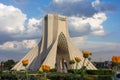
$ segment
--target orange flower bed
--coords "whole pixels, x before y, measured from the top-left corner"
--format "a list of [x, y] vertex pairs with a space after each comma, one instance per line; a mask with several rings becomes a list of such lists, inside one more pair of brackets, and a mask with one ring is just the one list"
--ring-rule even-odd
[[22, 60], [22, 62], [23, 66], [27, 66], [29, 62], [27, 58], [26, 60]]

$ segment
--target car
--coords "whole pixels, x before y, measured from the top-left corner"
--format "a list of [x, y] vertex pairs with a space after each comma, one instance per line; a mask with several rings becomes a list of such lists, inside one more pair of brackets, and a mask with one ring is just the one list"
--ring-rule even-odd
[[116, 76], [116, 80], [120, 80], [120, 72], [117, 72]]
[[[116, 80], [120, 80], [120, 72], [117, 72], [116, 75]], [[115, 80], [113, 76], [112, 75], [112, 80]]]

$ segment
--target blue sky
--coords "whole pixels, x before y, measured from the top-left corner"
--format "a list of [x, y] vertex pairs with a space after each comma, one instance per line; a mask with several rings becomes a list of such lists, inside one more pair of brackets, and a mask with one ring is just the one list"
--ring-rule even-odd
[[55, 13], [63, 15], [68, 16], [69, 21], [69, 31], [71, 38], [75, 44], [75, 45], [79, 47], [80, 50], [87, 50], [93, 53], [92, 60], [95, 61], [101, 61], [110, 60], [112, 55], [120, 55], [120, 21], [120, 5], [119, 7], [120, 0], [0, 0], [0, 38], [1, 36], [0, 43], [0, 61], [10, 59], [18, 60], [23, 57], [26, 53], [36, 45], [37, 45], [40, 40], [42, 33], [42, 16], [49, 13]]

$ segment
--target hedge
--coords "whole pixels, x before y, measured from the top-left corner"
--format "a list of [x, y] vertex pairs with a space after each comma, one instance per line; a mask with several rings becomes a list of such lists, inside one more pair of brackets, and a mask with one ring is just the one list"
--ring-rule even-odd
[[[46, 76], [51, 80], [83, 80], [82, 78], [80, 75], [80, 74], [64, 73], [50, 73]], [[83, 79], [85, 80], [89, 80], [90, 77], [94, 78], [94, 80], [112, 80], [112, 79], [111, 75], [86, 75], [86, 79]]]
[[90, 75], [113, 75], [113, 71], [111, 70], [87, 70], [86, 73]]
[[49, 73], [47, 77], [51, 80], [83, 80], [79, 78], [81, 78], [80, 75], [74, 75], [70, 73], [50, 73], [50, 75]]
[[[100, 69], [102, 70], [86, 70], [86, 74], [91, 75], [113, 75], [113, 71], [111, 70], [104, 70]], [[68, 73], [74, 73], [74, 70], [70, 69], [69, 71], [68, 69]], [[79, 70], [78, 69], [77, 74], [81, 74], [81, 70]]]
[[0, 75], [0, 80], [17, 80], [17, 77], [14, 75]]

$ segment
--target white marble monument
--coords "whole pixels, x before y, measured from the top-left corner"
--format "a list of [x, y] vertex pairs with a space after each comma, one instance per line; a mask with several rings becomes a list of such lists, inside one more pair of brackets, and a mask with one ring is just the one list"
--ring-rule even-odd
[[[71, 65], [70, 67], [69, 61], [75, 57], [79, 57], [81, 58], [81, 62], [79, 63], [78, 68], [80, 68], [82, 67], [84, 58], [81, 51], [73, 44], [70, 38], [68, 30], [68, 18], [65, 16], [60, 15], [56, 14], [49, 14], [45, 16], [44, 15], [43, 22], [43, 27], [42, 38], [39, 44], [31, 50], [11, 69], [13, 70], [17, 70], [17, 71], [26, 69], [25, 68], [22, 64], [22, 60], [28, 59], [29, 61], [29, 63], [27, 67], [28, 70], [37, 71], [41, 66], [42, 65], [47, 65], [51, 67], [52, 68], [56, 68], [59, 72], [63, 72], [63, 70], [67, 68], [67, 69], [71, 69]], [[87, 69], [91, 69], [93, 70], [97, 68], [88, 60], [87, 59], [85, 64], [89, 62]], [[64, 62], [63, 60], [64, 58]]]

